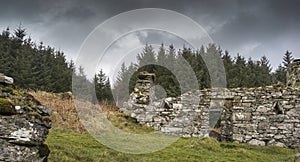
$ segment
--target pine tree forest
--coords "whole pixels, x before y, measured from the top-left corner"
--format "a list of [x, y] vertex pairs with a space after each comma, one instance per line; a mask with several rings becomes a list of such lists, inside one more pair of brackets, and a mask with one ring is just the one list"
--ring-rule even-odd
[[[179, 57], [183, 57], [192, 68], [195, 74], [199, 84], [199, 89], [202, 89], [211, 87], [211, 80], [206, 66], [202, 58], [211, 56], [216, 53], [222, 58], [225, 69], [227, 86], [228, 88], [243, 87], [257, 87], [280, 83], [285, 84], [287, 67], [293, 60], [292, 52], [287, 51], [282, 55], [282, 62], [273, 72], [270, 63], [267, 57], [263, 55], [258, 61], [251, 58], [245, 58], [240, 54], [230, 54], [229, 51], [223, 50], [215, 44], [210, 44], [206, 47], [203, 46], [196, 50], [184, 47], [181, 49], [177, 49], [172, 45], [167, 45], [162, 44], [159, 49], [155, 49], [147, 43], [142, 52], [137, 55], [137, 62], [131, 63], [128, 67], [123, 62], [116, 82], [112, 86], [107, 75], [100, 69], [98, 73], [92, 79], [88, 79], [82, 67], [76, 65], [72, 60], [68, 61], [63, 52], [52, 47], [43, 45], [43, 42], [35, 43], [27, 34], [25, 29], [22, 26], [12, 31], [8, 28], [2, 31], [0, 35], [0, 72], [6, 75], [13, 77], [15, 81], [15, 85], [21, 88], [54, 92], [63, 92], [72, 91], [72, 76], [80, 78], [82, 82], [87, 83], [85, 88], [95, 88], [96, 96], [95, 101], [113, 101], [112, 91], [117, 92], [116, 94], [125, 93], [124, 88], [129, 87], [129, 91], [133, 91], [137, 75], [141, 71], [148, 71], [156, 74], [155, 84], [162, 86], [165, 90], [168, 96], [177, 96], [181, 94], [179, 83], [174, 74], [169, 70], [165, 66], [181, 65]], [[154, 62], [164, 66], [153, 65], [143, 65], [148, 62]], [[186, 69], [177, 68], [178, 72], [184, 74]], [[90, 86], [95, 84], [95, 87]]]

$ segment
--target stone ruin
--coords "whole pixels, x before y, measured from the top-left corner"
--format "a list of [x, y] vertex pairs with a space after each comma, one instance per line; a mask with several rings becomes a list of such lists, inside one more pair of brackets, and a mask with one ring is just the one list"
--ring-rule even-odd
[[142, 71], [138, 76], [135, 87], [133, 92], [131, 93], [130, 98], [131, 99], [133, 103], [142, 104], [149, 104], [150, 100], [150, 90], [153, 85], [153, 84], [155, 80], [155, 74], [146, 72], [147, 71]]
[[50, 152], [48, 148], [44, 143], [48, 133], [48, 131], [51, 127], [51, 122], [49, 118], [51, 110], [46, 107], [42, 105], [30, 95], [22, 90], [16, 89], [13, 85], [13, 79], [2, 74], [0, 74], [0, 161], [47, 161], [47, 158]]
[[244, 89], [232, 89], [226, 99], [230, 106], [228, 107], [224, 107], [221, 119], [221, 135], [224, 140], [263, 146], [268, 145], [272, 145], [295, 148], [300, 146], [300, 123], [299, 119], [300, 115], [300, 89], [283, 88], [281, 87], [269, 86], [265, 87]]
[[123, 106], [120, 110], [129, 116], [135, 118], [140, 124], [148, 126], [165, 133], [172, 135], [179, 135], [185, 137], [199, 137], [208, 136], [209, 120], [207, 116], [210, 110], [206, 108], [209, 104], [209, 100], [204, 100], [200, 105], [196, 104], [190, 100], [191, 95], [196, 96], [201, 95], [196, 92], [191, 92], [184, 94], [179, 97], [170, 97], [159, 100], [155, 99], [154, 92], [152, 88], [154, 84], [155, 74], [146, 72], [141, 72], [138, 77], [136, 85], [133, 91], [130, 96], [128, 102], [125, 102]]
[[[287, 86], [279, 84], [271, 86], [252, 88], [217, 89], [215, 88], [193, 91], [185, 93], [178, 97], [168, 97], [161, 100], [151, 100], [151, 88], [154, 84], [155, 75], [145, 72], [141, 73], [134, 91], [130, 96], [130, 98], [120, 110], [137, 120], [140, 124], [148, 126], [167, 134], [185, 137], [203, 137], [208, 136], [216, 123], [216, 117], [221, 119], [218, 136], [219, 140], [226, 141], [233, 141], [241, 143], [248, 143], [253, 145], [268, 146], [277, 146], [293, 148], [300, 148], [300, 60], [296, 60], [289, 65]], [[191, 99], [198, 96], [199, 101], [196, 105]]]

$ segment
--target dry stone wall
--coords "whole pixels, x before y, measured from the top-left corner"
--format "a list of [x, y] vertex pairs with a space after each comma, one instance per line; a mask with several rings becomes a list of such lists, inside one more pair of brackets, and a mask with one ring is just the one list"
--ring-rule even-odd
[[[210, 126], [215, 124], [219, 118], [221, 112], [219, 100], [223, 94], [215, 90], [210, 90], [194, 91], [186, 93], [178, 97], [170, 97], [158, 100], [152, 97], [154, 92], [151, 89], [154, 81], [155, 75], [147, 72], [141, 72], [133, 92], [130, 96], [129, 101], [124, 103], [123, 107], [120, 110], [129, 116], [135, 118], [140, 124], [149, 126], [155, 129], [171, 135], [177, 135], [185, 137], [201, 137], [208, 136], [209, 132]], [[215, 116], [214, 119], [210, 121], [213, 117], [209, 116]], [[213, 98], [214, 102], [210, 102]]]
[[[203, 137], [208, 136], [210, 131], [216, 125], [218, 119], [221, 119], [220, 130], [221, 139], [227, 141], [232, 141], [257, 145], [272, 145], [295, 148], [300, 146], [300, 90], [297, 86], [287, 87], [281, 84], [272, 86], [253, 88], [219, 89], [209, 89], [192, 91], [175, 98], [166, 98], [158, 100], [152, 97], [153, 93], [151, 89], [155, 75], [143, 72], [134, 91], [131, 95], [129, 99], [120, 110], [137, 120], [140, 124], [148, 126], [167, 134], [185, 137]], [[289, 77], [294, 79], [293, 83], [298, 83], [296, 77]]]
[[295, 89], [270, 86], [271, 87], [244, 89], [231, 89], [228, 93], [227, 100], [232, 105], [228, 108], [224, 107], [221, 120], [221, 133], [223, 140], [239, 142], [265, 146], [266, 145], [273, 145], [285, 147], [300, 147], [300, 89]]
[[[202, 137], [208, 134], [208, 121], [207, 114], [208, 109], [206, 108], [209, 103], [208, 101], [201, 103], [203, 105], [193, 104], [187, 100], [184, 102], [182, 102], [182, 98], [186, 97], [190, 97], [192, 95], [198, 95], [195, 93], [188, 93], [177, 98], [166, 98], [161, 101], [151, 101], [148, 105], [135, 103], [134, 100], [129, 100], [124, 106], [121, 110], [130, 116], [134, 118], [141, 124], [146, 125], [155, 129], [171, 135], [177, 135], [185, 137]], [[187, 106], [189, 108], [183, 108]]]

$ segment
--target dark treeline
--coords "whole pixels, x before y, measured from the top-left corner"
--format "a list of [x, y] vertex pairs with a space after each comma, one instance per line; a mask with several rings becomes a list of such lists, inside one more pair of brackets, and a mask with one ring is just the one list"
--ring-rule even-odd
[[[278, 67], [276, 71], [272, 73], [270, 62], [266, 56], [262, 56], [260, 60], [253, 60], [250, 58], [246, 59], [242, 56], [238, 54], [234, 57], [231, 56], [228, 51], [224, 51], [219, 47], [214, 44], [210, 44], [206, 48], [202, 46], [199, 50], [193, 51], [189, 48], [182, 47], [182, 49], [176, 50], [172, 44], [167, 48], [162, 44], [158, 51], [156, 53], [151, 45], [146, 45], [141, 53], [137, 57], [137, 63], [126, 67], [124, 63], [121, 67], [117, 81], [114, 85], [115, 94], [118, 94], [122, 98], [121, 96], [126, 96], [124, 90], [128, 85], [129, 81], [129, 91], [132, 91], [134, 87], [136, 79], [136, 75], [141, 71], [154, 72], [157, 77], [155, 84], [162, 86], [165, 90], [168, 96], [176, 96], [181, 95], [180, 86], [176, 78], [166, 67], [173, 67], [180, 74], [187, 75], [188, 71], [181, 65], [180, 60], [181, 57], [185, 58], [191, 66], [195, 73], [199, 84], [199, 89], [207, 88], [211, 87], [211, 82], [208, 70], [202, 58], [219, 55], [223, 61], [226, 74], [227, 88], [246, 87], [254, 87], [265, 86], [278, 83], [279, 82], [285, 84], [286, 80], [286, 70], [287, 66], [293, 59], [291, 52], [287, 51], [284, 55], [282, 64]], [[153, 62], [164, 66], [150, 65], [143, 66], [148, 62]], [[221, 66], [216, 64], [217, 65], [209, 65], [213, 68], [215, 66]]]
[[32, 42], [31, 38], [27, 37], [25, 29], [18, 27], [11, 35], [9, 28], [3, 31], [0, 37], [0, 72], [10, 76], [14, 78], [16, 85], [21, 88], [39, 89], [40, 90], [55, 92], [63, 92], [70, 91], [71, 89], [72, 74], [75, 72], [75, 66], [72, 61], [68, 63], [63, 52], [56, 50], [49, 46], [45, 47], [41, 41], [39, 44]]
[[[74, 85], [75, 89], [86, 90], [90, 90], [93, 86], [84, 73], [83, 68], [79, 67], [77, 71], [73, 61], [68, 62], [65, 57], [64, 53], [49, 46], [44, 46], [42, 42], [38, 44], [34, 43], [27, 35], [25, 29], [20, 26], [12, 32], [8, 28], [0, 34], [0, 72], [5, 74], [14, 78], [15, 85], [22, 88], [52, 92], [63, 92], [72, 91], [72, 76], [86, 85], [85, 89], [81, 87], [81, 84]], [[102, 71], [101, 69], [98, 74], [97, 73], [93, 79], [95, 87], [97, 99], [100, 101], [110, 99], [111, 101], [112, 97], [110, 90], [110, 84], [108, 79]], [[95, 96], [92, 101], [96, 101]]]
[[[114, 83], [113, 90], [118, 100], [122, 102], [122, 96], [126, 96], [133, 90], [135, 83], [137, 74], [144, 70], [155, 73], [157, 77], [155, 83], [163, 87], [168, 96], [176, 96], [182, 93], [179, 83], [175, 75], [170, 72], [166, 67], [176, 70], [181, 75], [187, 79], [183, 84], [188, 87], [189, 83], [188, 78], [191, 74], [188, 69], [184, 68], [184, 64], [179, 58], [183, 57], [187, 61], [194, 71], [199, 84], [199, 89], [207, 88], [211, 87], [210, 75], [202, 58], [218, 55], [222, 58], [226, 73], [227, 87], [231, 88], [238, 87], [255, 87], [269, 85], [280, 82], [285, 84], [286, 80], [286, 69], [288, 64], [293, 60], [292, 53], [287, 50], [284, 55], [282, 64], [272, 73], [268, 58], [264, 56], [259, 60], [255, 61], [250, 58], [246, 59], [238, 54], [234, 57], [214, 44], [211, 44], [207, 47], [202, 47], [198, 50], [194, 51], [188, 48], [183, 47], [182, 49], [176, 50], [173, 45], [166, 47], [163, 44], [156, 53], [151, 45], [146, 45], [141, 53], [137, 57], [137, 63], [133, 63], [127, 67], [123, 63], [116, 82]], [[34, 43], [27, 35], [25, 29], [20, 26], [12, 32], [8, 28], [0, 34], [0, 72], [6, 75], [13, 77], [17, 86], [23, 88], [27, 88], [52, 92], [61, 92], [72, 91], [72, 75], [77, 79], [73, 84], [73, 89], [84, 94], [94, 88], [97, 96], [92, 99], [94, 101], [112, 101], [113, 99], [111, 91], [109, 78], [100, 70], [94, 77], [92, 81], [88, 80], [82, 67], [76, 68], [73, 61], [67, 61], [63, 52], [55, 49], [49, 46], [45, 46], [42, 42], [38, 43]], [[149, 62], [161, 65], [149, 65], [143, 66]], [[126, 90], [129, 84], [129, 91]], [[213, 67], [218, 65], [210, 65]]]

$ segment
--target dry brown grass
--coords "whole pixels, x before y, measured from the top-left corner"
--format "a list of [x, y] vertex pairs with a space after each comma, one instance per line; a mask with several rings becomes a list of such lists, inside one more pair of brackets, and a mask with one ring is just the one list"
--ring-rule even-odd
[[[63, 97], [65, 93], [50, 93], [42, 91], [29, 91], [30, 94], [42, 104], [48, 107], [52, 110], [52, 114], [50, 118], [52, 121], [52, 126], [55, 127], [62, 127], [71, 129], [80, 132], [84, 132], [86, 131], [84, 127], [79, 120], [78, 114], [75, 107], [75, 103], [73, 98], [71, 97]], [[119, 109], [118, 108], [110, 103], [106, 102], [101, 102], [101, 104], [99, 105], [95, 105], [89, 102], [83, 101], [77, 101], [79, 100], [75, 101], [82, 106], [80, 107], [85, 107], [89, 109], [100, 110], [102, 111], [100, 112], [107, 112], [104, 114], [111, 114], [108, 112], [114, 112]]]
[[52, 114], [50, 118], [51, 118], [53, 127], [62, 127], [69, 128], [76, 131], [80, 132], [84, 132], [85, 130], [83, 126], [79, 121], [79, 120], [75, 107], [73, 99], [61, 99], [60, 94], [49, 93], [41, 91], [37, 91], [37, 92], [32, 91], [30, 92], [29, 92], [33, 97], [39, 101], [44, 105], [52, 109]]
[[[52, 127], [57, 127], [66, 128], [74, 130], [78, 132], [86, 132], [84, 125], [88, 128], [89, 131], [97, 125], [100, 129], [103, 123], [99, 122], [99, 118], [103, 118], [99, 112], [104, 112], [105, 118], [109, 120], [113, 125], [119, 128], [128, 132], [141, 133], [154, 131], [152, 129], [145, 126], [142, 126], [135, 121], [135, 120], [125, 116], [125, 114], [118, 112], [118, 108], [110, 103], [106, 102], [102, 102], [96, 105], [86, 101], [75, 100], [71, 97], [66, 99], [61, 97], [63, 94], [50, 93], [42, 91], [30, 91], [29, 93], [42, 104], [52, 109], [52, 114], [50, 118], [52, 121]], [[81, 123], [79, 119], [78, 112], [81, 120]], [[77, 106], [75, 108], [75, 102]]]

